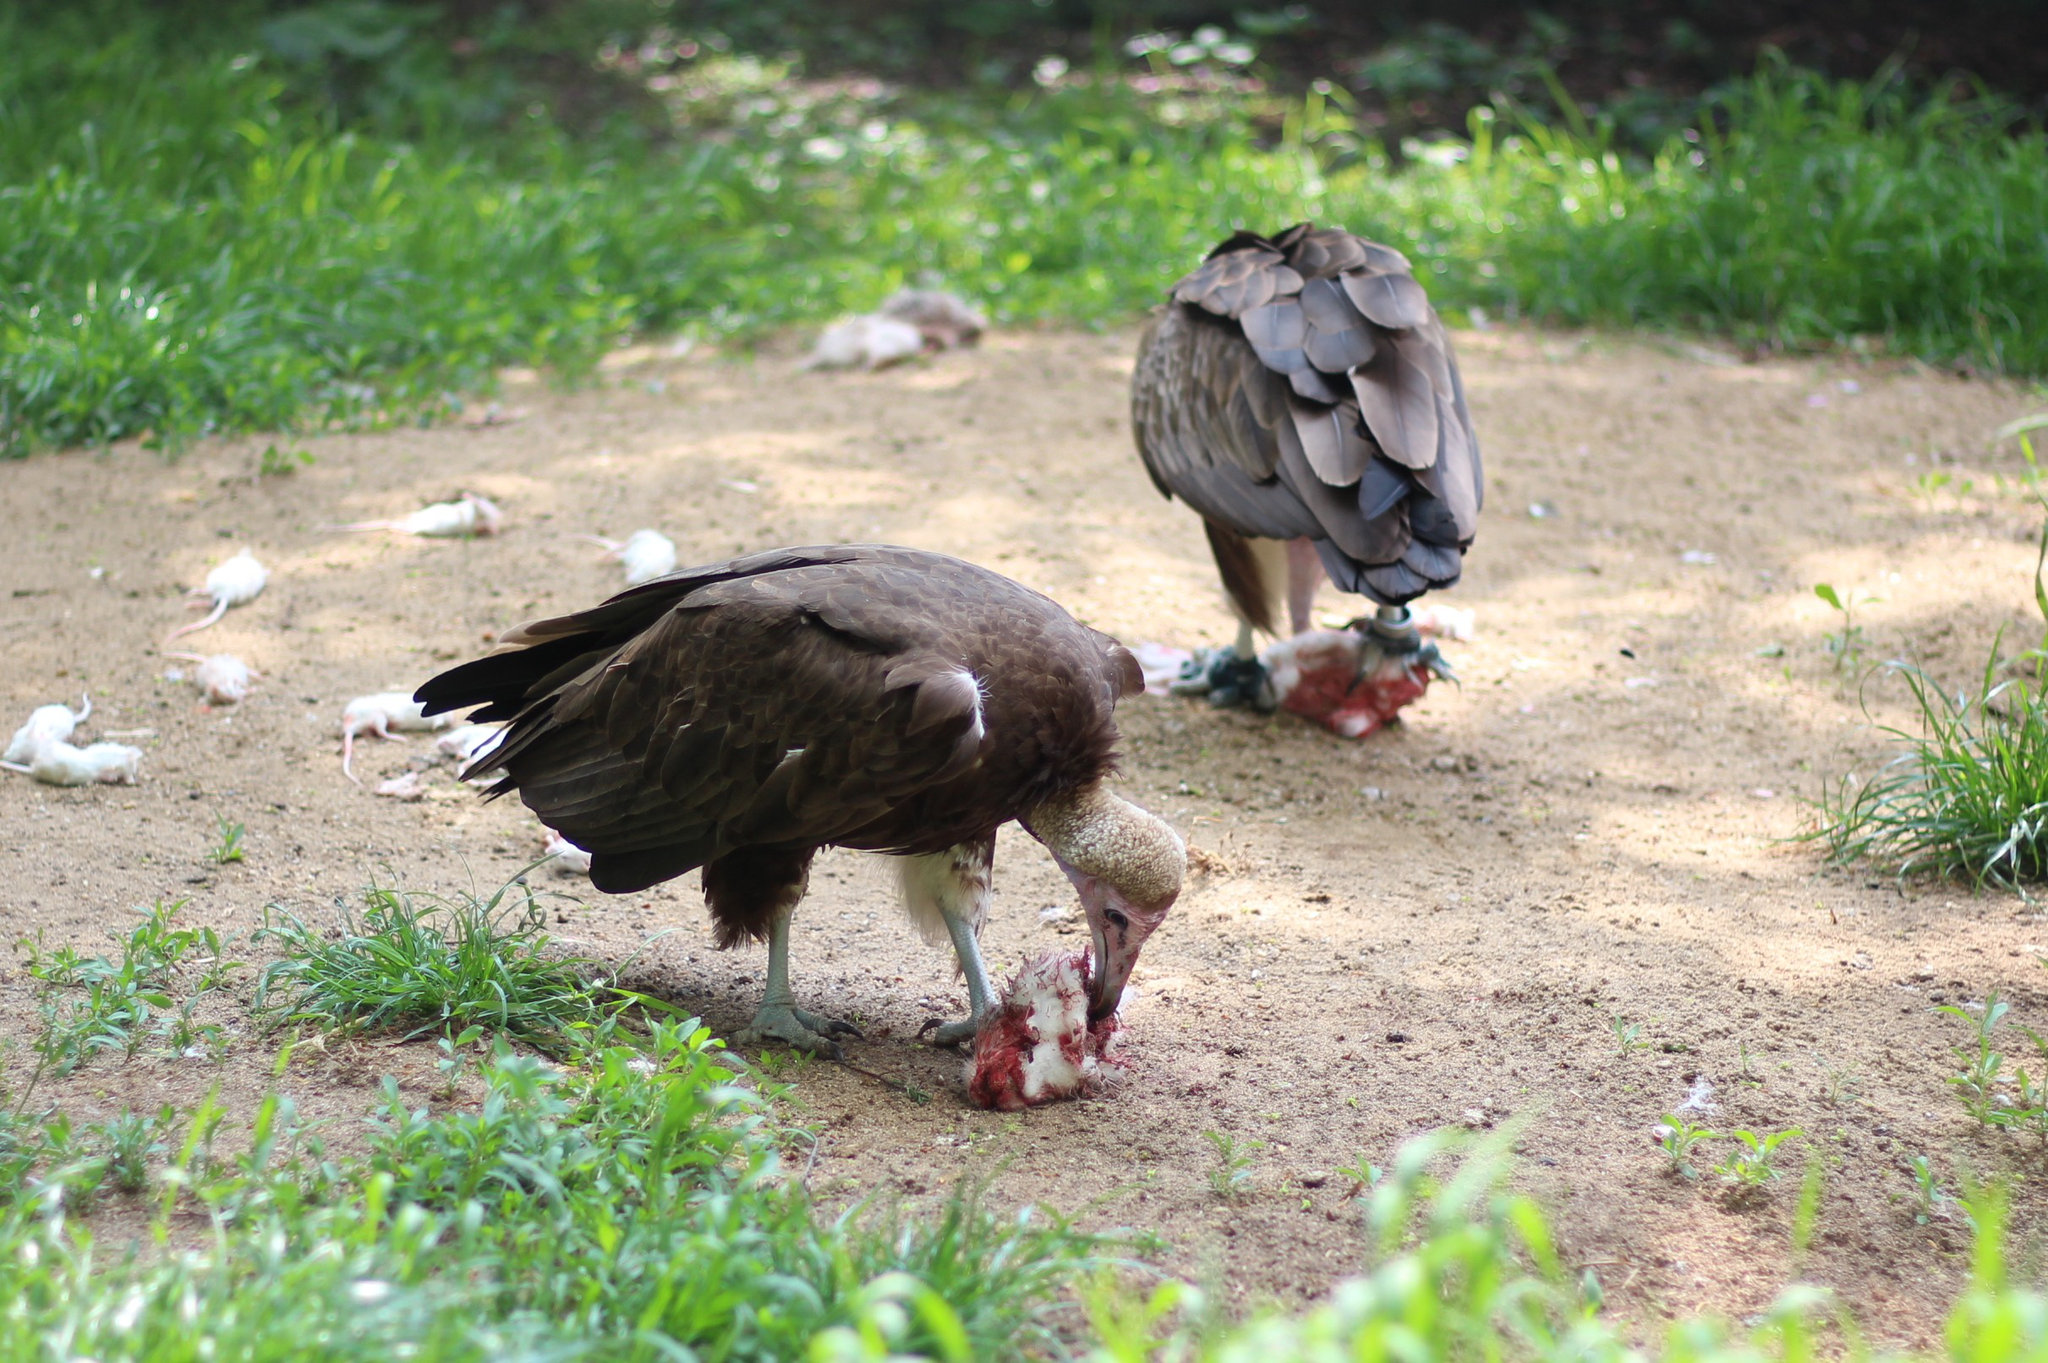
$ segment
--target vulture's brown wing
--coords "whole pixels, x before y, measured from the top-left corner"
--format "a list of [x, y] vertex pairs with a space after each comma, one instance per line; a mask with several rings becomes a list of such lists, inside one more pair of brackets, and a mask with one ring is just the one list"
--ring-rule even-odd
[[1338, 587], [1393, 604], [1456, 581], [1476, 529], [1483, 483], [1478, 447], [1447, 333], [1401, 253], [1349, 233], [1300, 225], [1271, 239], [1238, 233], [1174, 288], [1168, 308], [1144, 334], [1133, 381], [1133, 419], [1141, 457], [1162, 492], [1180, 496], [1209, 519], [1243, 536], [1312, 538]]
[[797, 564], [761, 574], [711, 570], [659, 580], [579, 615], [530, 626], [512, 638], [530, 643], [445, 673], [422, 688], [421, 698], [441, 709], [489, 698], [501, 713], [515, 688], [525, 695], [504, 739], [464, 775], [503, 770], [499, 793], [515, 788], [543, 822], [593, 854], [592, 879], [599, 889], [620, 893], [670, 878], [739, 846], [817, 846], [872, 824], [896, 805], [972, 765], [982, 737], [982, 700], [972, 674], [905, 636], [826, 565]]

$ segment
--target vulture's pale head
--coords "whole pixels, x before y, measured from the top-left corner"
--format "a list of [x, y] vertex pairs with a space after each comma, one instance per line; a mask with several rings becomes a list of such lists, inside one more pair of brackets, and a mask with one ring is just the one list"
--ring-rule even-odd
[[1094, 969], [1089, 984], [1089, 1018], [1093, 1023], [1114, 1013], [1144, 943], [1163, 921], [1179, 894], [1185, 868], [1185, 845], [1170, 825], [1097, 786], [1041, 804], [1026, 819], [1028, 829], [1050, 849], [1079, 894], [1092, 932]]

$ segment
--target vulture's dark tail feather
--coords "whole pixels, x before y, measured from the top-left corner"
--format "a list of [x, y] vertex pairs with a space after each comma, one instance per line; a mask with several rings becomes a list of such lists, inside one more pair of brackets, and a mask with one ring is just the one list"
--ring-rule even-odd
[[532, 688], [549, 674], [591, 649], [592, 639], [587, 635], [571, 635], [517, 650], [473, 660], [429, 678], [413, 695], [429, 716], [475, 704], [489, 707], [470, 717], [477, 723], [511, 719], [522, 709]]
[[1272, 604], [1275, 584], [1267, 583], [1260, 559], [1247, 537], [1205, 518], [1204, 526], [1225, 589], [1240, 613], [1256, 629], [1276, 635]]

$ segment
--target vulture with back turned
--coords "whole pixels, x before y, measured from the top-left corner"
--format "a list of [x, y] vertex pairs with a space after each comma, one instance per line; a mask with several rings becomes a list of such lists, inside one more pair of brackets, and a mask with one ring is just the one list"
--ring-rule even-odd
[[1421, 648], [1404, 605], [1424, 592], [1456, 583], [1477, 526], [1483, 484], [1479, 450], [1449, 337], [1401, 253], [1350, 233], [1303, 223], [1269, 238], [1248, 232], [1233, 234], [1177, 285], [1141, 340], [1132, 386], [1133, 425], [1140, 456], [1159, 491], [1182, 499], [1203, 516], [1214, 559], [1242, 628], [1229, 658], [1239, 690], [1257, 684], [1254, 629], [1278, 636], [1276, 598], [1284, 593], [1292, 633], [1309, 630], [1312, 595], [1325, 572], [1340, 590], [1366, 596], [1379, 605], [1373, 635], [1394, 650]]
[[993, 1002], [976, 939], [988, 906], [996, 829], [1015, 818], [1048, 848], [1076, 888], [1094, 937], [1088, 1012], [1092, 1022], [1111, 1016], [1141, 947], [1177, 898], [1185, 847], [1170, 826], [1105, 789], [1115, 761], [1115, 702], [1143, 687], [1134, 657], [1047, 598], [996, 573], [945, 555], [889, 546], [853, 545], [775, 550], [660, 577], [576, 614], [525, 625], [505, 635], [493, 653], [430, 678], [416, 694], [429, 713], [482, 705], [472, 719], [509, 721], [504, 736], [462, 774], [504, 773], [492, 794], [515, 790], [547, 826], [591, 853], [591, 883], [606, 893], [630, 893], [698, 868], [720, 946], [765, 938], [770, 954], [765, 997], [743, 1040], [780, 1042], [834, 1054], [848, 1024], [796, 1008], [788, 977], [789, 925], [818, 848], [833, 845], [899, 856], [904, 905], [930, 936], [949, 937], [966, 980], [973, 1016], [937, 1029], [941, 1044], [970, 1039]]

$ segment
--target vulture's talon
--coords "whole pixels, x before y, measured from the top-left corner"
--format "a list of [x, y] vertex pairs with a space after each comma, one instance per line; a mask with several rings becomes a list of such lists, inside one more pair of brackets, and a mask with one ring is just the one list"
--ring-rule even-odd
[[1216, 649], [1208, 660], [1205, 681], [1210, 703], [1218, 708], [1239, 707], [1267, 713], [1277, 708], [1277, 699], [1268, 670], [1256, 656], [1240, 658], [1233, 648]]
[[765, 1047], [781, 1044], [836, 1060], [842, 1059], [842, 1049], [832, 1037], [840, 1035], [861, 1036], [849, 1023], [824, 1018], [791, 1007], [764, 1005], [756, 1014], [752, 1022], [733, 1037], [734, 1043], [742, 1046]]
[[947, 1023], [940, 1018], [928, 1018], [920, 1028], [918, 1035], [921, 1040], [929, 1033], [933, 1045], [939, 1047], [951, 1047], [971, 1042], [980, 1030], [980, 1023], [972, 1018]]

